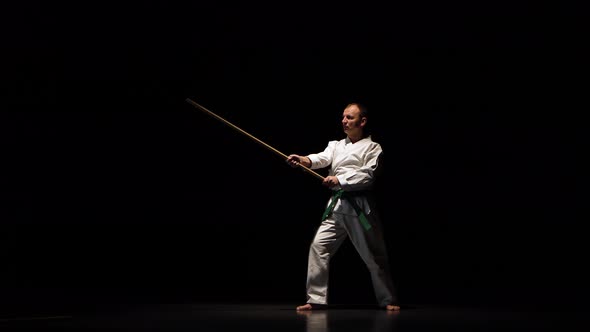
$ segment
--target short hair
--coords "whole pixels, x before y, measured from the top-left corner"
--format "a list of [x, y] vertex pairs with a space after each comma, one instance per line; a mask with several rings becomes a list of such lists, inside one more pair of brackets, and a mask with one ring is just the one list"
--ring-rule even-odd
[[366, 117], [368, 120], [368, 108], [364, 104], [357, 102], [352, 102], [348, 104], [346, 108], [350, 106], [357, 106], [360, 111], [360, 116], [362, 117]]
[[368, 120], [367, 121], [364, 128], [363, 129], [363, 136], [367, 136], [371, 135], [371, 132], [369, 124], [370, 123], [369, 118], [369, 113], [368, 109], [366, 105], [359, 102], [351, 102], [345, 107], [347, 108], [350, 106], [355, 106], [359, 109], [361, 118], [364, 117]]

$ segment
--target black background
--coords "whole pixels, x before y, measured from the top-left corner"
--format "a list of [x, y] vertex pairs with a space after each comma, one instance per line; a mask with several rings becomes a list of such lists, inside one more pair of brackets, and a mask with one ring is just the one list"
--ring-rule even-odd
[[[567, 3], [549, 5], [539, 2], [438, 2], [421, 1], [384, 6], [288, 3], [260, 4], [144, 2], [126, 5], [30, 3], [10, 7], [3, 31], [2, 100], [3, 209], [1, 241], [3, 309], [33, 304], [79, 306], [106, 302], [211, 301], [234, 302], [276, 301], [297, 303], [304, 302], [307, 250], [329, 194], [317, 178], [287, 166], [279, 155], [185, 102], [188, 97], [284, 154], [321, 152], [329, 140], [343, 138], [339, 120], [346, 103], [360, 100], [370, 108], [375, 139], [384, 147], [386, 171], [378, 190], [394, 275], [402, 303], [478, 304], [575, 304], [587, 296], [582, 169], [587, 134], [582, 120], [588, 52], [582, 22], [587, 18], [579, 5]], [[330, 294], [332, 303], [374, 303], [368, 272], [349, 243], [333, 259]]]

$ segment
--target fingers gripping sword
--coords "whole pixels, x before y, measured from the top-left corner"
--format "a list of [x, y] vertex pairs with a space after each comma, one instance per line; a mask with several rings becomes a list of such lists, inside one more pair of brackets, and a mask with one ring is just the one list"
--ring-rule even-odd
[[[204, 112], [209, 115], [224, 123], [234, 129], [252, 139], [263, 146], [282, 157], [283, 159], [287, 160], [288, 156], [269, 145], [240, 128], [221, 117], [204, 107], [192, 100], [188, 98], [185, 100], [190, 104]], [[322, 180], [324, 180], [324, 177], [316, 172], [307, 167], [303, 165], [299, 164], [300, 168]]]

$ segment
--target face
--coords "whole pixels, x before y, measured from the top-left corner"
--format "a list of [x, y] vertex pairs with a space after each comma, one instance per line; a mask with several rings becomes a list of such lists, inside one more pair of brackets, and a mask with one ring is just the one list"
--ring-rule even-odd
[[366, 117], [361, 117], [360, 113], [360, 109], [355, 105], [351, 105], [346, 107], [343, 113], [342, 118], [342, 123], [344, 132], [350, 137], [357, 137], [362, 136], [362, 132], [366, 122]]

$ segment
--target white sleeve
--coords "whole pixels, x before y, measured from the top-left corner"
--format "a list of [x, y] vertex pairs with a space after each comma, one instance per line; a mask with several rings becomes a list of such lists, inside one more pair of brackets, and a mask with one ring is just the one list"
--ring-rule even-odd
[[315, 169], [324, 168], [328, 166], [332, 163], [333, 156], [333, 152], [336, 146], [337, 141], [330, 141], [325, 149], [321, 152], [308, 155], [308, 158], [312, 161], [311, 169]]

